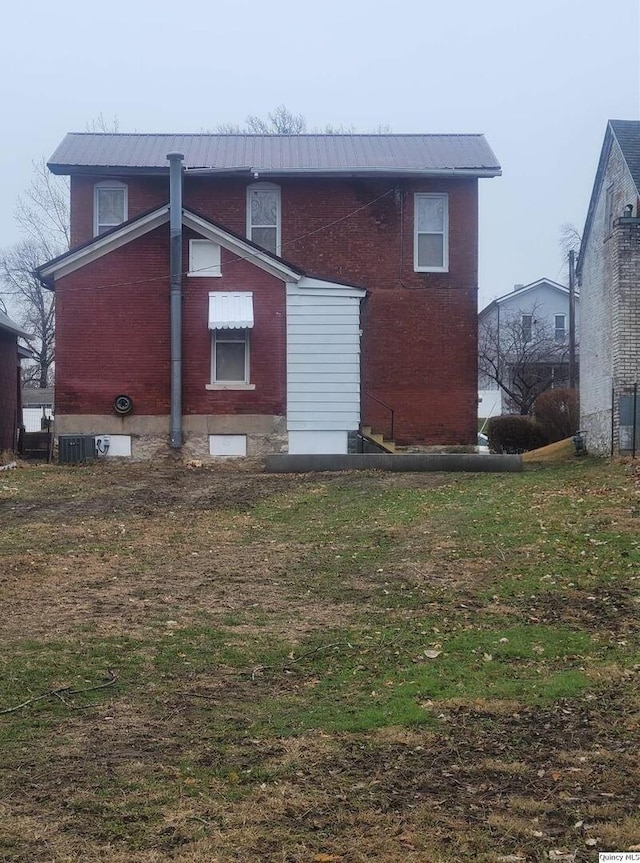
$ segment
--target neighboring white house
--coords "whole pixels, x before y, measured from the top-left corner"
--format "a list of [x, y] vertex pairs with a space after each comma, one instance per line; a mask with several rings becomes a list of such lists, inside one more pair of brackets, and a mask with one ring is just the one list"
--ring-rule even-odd
[[[543, 278], [526, 285], [517, 284], [512, 291], [492, 301], [479, 314], [479, 354], [478, 417], [487, 417], [515, 410], [512, 399], [506, 389], [518, 392], [523, 401], [532, 400], [539, 391], [556, 386], [567, 386], [569, 379], [569, 289], [549, 279]], [[576, 295], [576, 345], [579, 331], [579, 299]], [[492, 370], [504, 383], [504, 390], [487, 372]]]
[[[602, 454], [631, 451], [640, 449], [640, 416], [638, 392], [640, 381], [640, 221], [638, 217], [640, 202], [640, 122], [610, 120], [607, 126], [588, 210], [577, 268], [577, 273], [583, 304], [583, 321], [580, 377], [581, 427], [587, 432], [586, 441], [590, 451]], [[634, 426], [636, 431], [635, 448], [633, 437]]]

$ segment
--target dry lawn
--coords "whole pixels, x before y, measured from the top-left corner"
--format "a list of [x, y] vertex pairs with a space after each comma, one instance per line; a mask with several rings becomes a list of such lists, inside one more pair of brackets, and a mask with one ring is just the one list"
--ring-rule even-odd
[[640, 484], [634, 466], [585, 460], [505, 476], [359, 473], [277, 476], [226, 469], [104, 464], [83, 468], [27, 467], [0, 473], [0, 589], [2, 597], [0, 713], [0, 860], [10, 863], [160, 863], [259, 863], [361, 863], [422, 863], [547, 861], [562, 851], [567, 862], [597, 860], [597, 851], [640, 847], [640, 706], [638, 630], [640, 607]]

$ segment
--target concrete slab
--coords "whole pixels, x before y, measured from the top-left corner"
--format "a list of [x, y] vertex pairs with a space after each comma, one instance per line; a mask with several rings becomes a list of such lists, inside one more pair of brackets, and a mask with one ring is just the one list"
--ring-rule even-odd
[[431, 453], [381, 454], [366, 453], [360, 454], [310, 455], [295, 455], [281, 454], [269, 455], [264, 459], [267, 472], [284, 473], [300, 473], [318, 471], [368, 470], [380, 470], [400, 472], [519, 472], [523, 470], [522, 455], [512, 455], [456, 453]]

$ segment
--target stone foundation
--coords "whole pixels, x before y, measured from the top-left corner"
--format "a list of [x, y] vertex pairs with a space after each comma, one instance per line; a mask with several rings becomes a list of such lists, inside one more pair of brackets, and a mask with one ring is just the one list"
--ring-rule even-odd
[[63, 434], [114, 435], [131, 435], [132, 458], [137, 461], [179, 454], [185, 458], [214, 460], [209, 451], [209, 434], [242, 434], [247, 436], [247, 457], [261, 457], [268, 454], [287, 453], [286, 417], [258, 415], [192, 415], [183, 417], [183, 446], [180, 451], [169, 447], [169, 434], [170, 420], [168, 416], [152, 416], [134, 415], [120, 417], [112, 414], [104, 415], [65, 415], [57, 414], [55, 420], [55, 437]]

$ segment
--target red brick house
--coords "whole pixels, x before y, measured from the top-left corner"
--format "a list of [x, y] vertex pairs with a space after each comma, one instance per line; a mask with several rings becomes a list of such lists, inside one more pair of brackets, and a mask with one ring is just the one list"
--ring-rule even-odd
[[4, 312], [0, 311], [0, 451], [14, 451], [17, 446], [17, 440], [18, 428], [22, 421], [21, 396], [20, 360], [25, 354], [18, 344], [18, 337], [27, 336], [19, 325], [7, 316]]
[[[113, 452], [144, 456], [173, 444], [191, 453], [346, 452], [348, 439], [364, 424], [389, 433], [392, 408], [395, 440], [401, 444], [464, 444], [476, 441], [478, 179], [501, 174], [495, 157], [482, 135], [140, 135], [84, 133], [67, 135], [48, 163], [52, 172], [71, 176], [71, 251], [41, 267], [40, 276], [57, 294], [56, 431], [110, 435]], [[167, 155], [173, 150], [183, 155], [180, 190], [176, 185], [172, 218]], [[181, 313], [181, 346], [172, 355], [172, 315]], [[119, 414], [113, 404], [118, 395], [129, 396], [132, 411]], [[180, 297], [176, 311], [170, 300], [171, 272]], [[181, 428], [173, 428], [177, 409]]]

